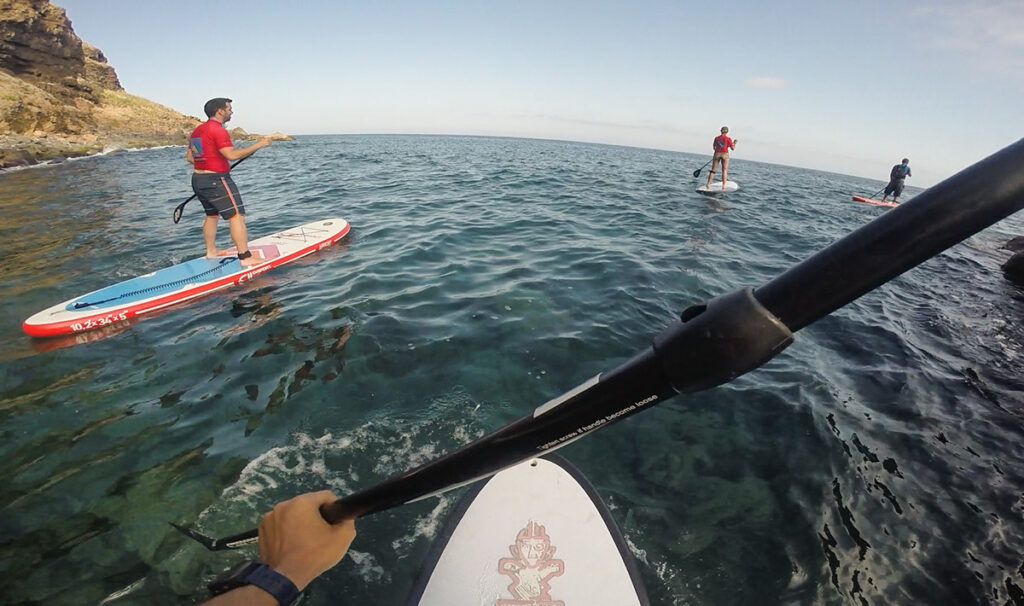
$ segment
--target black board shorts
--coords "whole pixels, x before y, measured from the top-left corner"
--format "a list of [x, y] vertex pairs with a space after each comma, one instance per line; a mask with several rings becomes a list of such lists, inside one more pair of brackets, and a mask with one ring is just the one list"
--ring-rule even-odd
[[192, 173], [192, 188], [203, 206], [207, 216], [214, 216], [219, 215], [225, 219], [230, 219], [237, 214], [244, 216], [245, 211], [241, 196], [229, 173]]
[[894, 195], [894, 197], [898, 197], [901, 195], [904, 188], [904, 181], [901, 179], [897, 180], [892, 180], [886, 187], [884, 191], [884, 195]]

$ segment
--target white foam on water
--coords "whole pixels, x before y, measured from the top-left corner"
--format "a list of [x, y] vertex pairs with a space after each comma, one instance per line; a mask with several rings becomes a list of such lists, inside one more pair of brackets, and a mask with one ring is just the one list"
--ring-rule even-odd
[[18, 171], [56, 165], [60, 164], [65, 160], [45, 160], [35, 164], [7, 167], [0, 170], [0, 174], [7, 172], [16, 172]]
[[8, 167], [0, 169], [0, 174], [7, 172], [11, 172], [57, 165], [67, 162], [77, 162], [83, 160], [106, 156], [116, 152], [132, 153], [166, 149], [171, 148], [185, 148], [181, 145], [162, 145], [164, 146], [146, 147], [134, 147], [126, 148], [115, 146], [107, 146], [98, 152], [81, 156], [69, 157], [61, 157], [53, 159], [41, 161], [34, 164]]
[[377, 560], [369, 553], [349, 549], [346, 556], [352, 560], [356, 567], [358, 576], [368, 582], [390, 582], [391, 576]]
[[328, 470], [324, 457], [325, 453], [342, 450], [353, 441], [350, 437], [336, 438], [329, 432], [318, 438], [301, 433], [296, 433], [292, 444], [272, 448], [251, 461], [242, 469], [236, 482], [224, 489], [219, 499], [199, 515], [197, 521], [197, 527], [226, 528], [229, 522], [237, 527], [240, 504], [253, 512], [253, 518], [270, 510], [277, 502], [307, 491], [322, 489], [326, 486], [338, 494], [347, 494], [351, 491], [348, 481], [352, 476], [344, 470]]
[[[249, 502], [245, 497], [255, 497], [266, 491], [279, 488], [281, 479], [295, 476], [320, 478], [330, 480], [322, 455], [325, 450], [341, 448], [338, 443], [346, 440], [337, 441], [331, 433], [327, 433], [319, 438], [314, 438], [302, 433], [295, 435], [296, 444], [273, 448], [250, 462], [242, 471], [237, 482], [226, 490], [224, 496], [230, 500], [241, 500]], [[345, 489], [344, 481], [339, 479], [341, 484], [340, 488]]]
[[381, 452], [377, 459], [375, 470], [385, 473], [395, 473], [406, 468], [422, 464], [441, 456], [435, 444], [429, 443], [418, 446], [413, 445], [412, 435], [405, 434], [400, 436], [400, 442], [391, 444], [392, 448]]
[[[472, 424], [473, 400], [463, 394], [453, 394], [444, 403], [433, 402], [429, 408], [443, 410], [442, 414], [418, 416], [412, 422], [407, 418], [374, 419], [338, 435], [328, 432], [318, 437], [298, 432], [293, 434], [291, 443], [274, 447], [250, 461], [240, 472], [237, 480], [223, 491], [220, 498], [198, 516], [197, 527], [218, 528], [237, 527], [240, 507], [251, 510], [254, 517], [268, 511], [278, 502], [304, 492], [328, 488], [341, 497], [368, 486], [360, 477], [372, 477], [379, 481], [431, 461], [450, 449], [438, 445], [437, 433], [449, 436], [458, 446], [484, 434], [483, 428]], [[420, 536], [431, 537], [449, 500], [442, 498], [426, 520], [421, 521], [406, 541], [410, 543]]]
[[670, 581], [678, 576], [681, 571], [673, 567], [669, 561], [656, 561], [648, 555], [647, 551], [637, 546], [628, 535], [623, 534], [624, 539], [631, 552], [638, 561], [643, 563], [648, 569], [654, 572], [656, 577], [662, 581], [663, 586], [671, 586]]
[[446, 518], [448, 510], [455, 500], [450, 493], [437, 496], [438, 502], [429, 514], [416, 520], [415, 526], [412, 533], [392, 541], [392, 547], [396, 553], [403, 555], [408, 554], [412, 546], [421, 538], [430, 541], [435, 537], [442, 522]]

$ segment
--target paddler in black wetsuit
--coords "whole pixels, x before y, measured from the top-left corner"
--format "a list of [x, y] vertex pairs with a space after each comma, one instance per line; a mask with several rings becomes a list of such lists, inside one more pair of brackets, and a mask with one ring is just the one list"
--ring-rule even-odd
[[885, 202], [887, 197], [891, 194], [893, 195], [893, 203], [897, 203], [897, 199], [903, 191], [905, 178], [912, 176], [908, 158], [903, 158], [900, 164], [895, 165], [891, 170], [890, 175], [890, 180], [884, 191], [884, 195], [881, 201]]

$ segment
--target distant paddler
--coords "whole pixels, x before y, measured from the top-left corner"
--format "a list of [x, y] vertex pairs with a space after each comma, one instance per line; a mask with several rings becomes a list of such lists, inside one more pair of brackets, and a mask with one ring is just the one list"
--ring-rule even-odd
[[247, 231], [244, 220], [245, 210], [239, 190], [231, 178], [229, 161], [247, 158], [258, 150], [270, 145], [270, 138], [264, 137], [251, 146], [239, 149], [234, 147], [229, 134], [223, 125], [230, 120], [233, 113], [231, 98], [214, 98], [205, 103], [204, 110], [209, 120], [195, 128], [190, 135], [189, 142], [185, 157], [186, 161], [193, 165], [192, 188], [204, 207], [206, 216], [202, 228], [207, 258], [216, 258], [221, 254], [216, 247], [216, 234], [218, 215], [228, 221], [231, 238], [235, 245], [240, 264], [244, 267], [258, 265], [264, 261], [260, 258], [254, 258], [248, 248]]
[[727, 179], [727, 170], [729, 162], [729, 150], [734, 149], [738, 141], [731, 138], [727, 135], [730, 129], [726, 126], [722, 126], [720, 130], [721, 134], [713, 140], [713, 145], [714, 153], [711, 170], [709, 171], [706, 183], [704, 188], [709, 188], [715, 171], [716, 166], [720, 163], [722, 167], [722, 187], [725, 191]]
[[893, 166], [890, 172], [890, 180], [885, 189], [883, 197], [881, 201], [885, 202], [890, 193], [893, 197], [892, 203], [897, 203], [897, 199], [903, 191], [905, 178], [912, 176], [908, 158], [903, 158], [900, 164]]

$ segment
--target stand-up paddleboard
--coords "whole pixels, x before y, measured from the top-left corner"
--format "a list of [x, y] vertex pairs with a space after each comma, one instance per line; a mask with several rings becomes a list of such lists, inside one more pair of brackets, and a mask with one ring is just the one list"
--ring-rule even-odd
[[407, 602], [407, 606], [485, 605], [490, 606], [646, 606], [650, 603], [632, 555], [606, 507], [584, 477], [564, 459], [551, 455], [517, 464], [474, 486], [459, 504], [433, 544]]
[[195, 259], [113, 285], [61, 303], [33, 315], [23, 323], [23, 330], [33, 337], [49, 337], [76, 333], [106, 326], [200, 297], [214, 291], [247, 281], [275, 267], [289, 263], [335, 243], [349, 233], [350, 225], [345, 219], [334, 218], [305, 224], [251, 241], [248, 249], [264, 262], [254, 266], [242, 267], [231, 249], [232, 256]]
[[877, 200], [854, 195], [852, 197], [853, 201], [855, 201], [874, 205], [888, 207], [895, 207], [899, 205], [899, 203], [884, 201]]
[[702, 193], [719, 193], [736, 191], [739, 187], [737, 183], [728, 179], [723, 186], [722, 181], [713, 181], [709, 186], [703, 185], [696, 188], [696, 191]]

